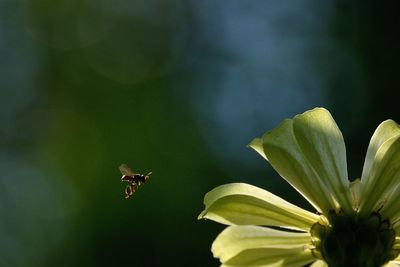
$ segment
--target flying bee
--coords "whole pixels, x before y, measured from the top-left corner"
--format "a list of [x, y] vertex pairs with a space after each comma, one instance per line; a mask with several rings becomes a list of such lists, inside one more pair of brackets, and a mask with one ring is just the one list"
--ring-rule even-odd
[[122, 174], [121, 181], [124, 182], [128, 182], [128, 184], [125, 190], [125, 198], [128, 199], [132, 194], [136, 192], [137, 188], [141, 185], [142, 185], [149, 179], [152, 172], [150, 172], [146, 175], [140, 174], [138, 174], [132, 171], [126, 164], [123, 164], [119, 166], [119, 170], [120, 170]]

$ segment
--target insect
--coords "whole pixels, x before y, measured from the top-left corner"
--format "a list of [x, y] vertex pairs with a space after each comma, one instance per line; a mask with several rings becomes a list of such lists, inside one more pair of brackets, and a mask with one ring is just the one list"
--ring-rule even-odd
[[132, 171], [126, 164], [123, 164], [119, 166], [119, 170], [120, 170], [122, 174], [121, 181], [124, 182], [128, 182], [128, 184], [125, 190], [125, 198], [127, 199], [134, 193], [135, 193], [138, 187], [143, 184], [149, 179], [152, 172], [150, 172], [146, 175], [140, 174], [138, 174]]

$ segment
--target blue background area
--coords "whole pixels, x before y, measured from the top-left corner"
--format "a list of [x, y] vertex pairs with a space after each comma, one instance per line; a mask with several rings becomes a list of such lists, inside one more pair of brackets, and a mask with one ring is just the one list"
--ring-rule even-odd
[[[223, 226], [210, 221], [198, 221], [197, 216], [203, 208], [202, 200], [205, 193], [218, 185], [231, 182], [247, 182], [264, 188], [304, 208], [311, 208], [264, 160], [246, 146], [251, 140], [276, 126], [280, 121], [317, 106], [328, 107], [343, 132], [347, 147], [350, 179], [359, 178], [369, 138], [378, 124], [389, 117], [400, 122], [399, 95], [399, 5], [386, 1], [237, 1], [199, 1], [59, 0], [0, 0], [0, 266], [217, 266], [219, 262], [211, 257], [210, 245]], [[124, 162], [140, 173], [154, 172], [151, 178], [130, 200], [125, 201], [118, 166]]]

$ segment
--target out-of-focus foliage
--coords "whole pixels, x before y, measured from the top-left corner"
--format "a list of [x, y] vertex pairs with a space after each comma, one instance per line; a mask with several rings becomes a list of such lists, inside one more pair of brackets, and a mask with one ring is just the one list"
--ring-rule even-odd
[[[306, 205], [297, 194], [271, 170], [257, 154], [245, 147], [250, 141], [285, 118], [315, 106], [326, 106], [332, 111], [348, 142], [351, 179], [359, 177], [368, 139], [378, 122], [390, 117], [400, 122], [400, 114], [396, 103], [400, 89], [397, 80], [399, 70], [398, 3], [366, 1], [262, 1], [197, 1], [59, 0], [0, 0], [0, 266], [218, 266], [210, 252], [211, 241], [221, 229], [218, 225], [196, 221], [202, 208], [203, 194], [219, 184], [236, 181], [247, 182], [264, 187], [298, 205]], [[118, 165], [125, 162], [138, 172], [154, 171], [151, 178], [130, 200], [125, 200]]]

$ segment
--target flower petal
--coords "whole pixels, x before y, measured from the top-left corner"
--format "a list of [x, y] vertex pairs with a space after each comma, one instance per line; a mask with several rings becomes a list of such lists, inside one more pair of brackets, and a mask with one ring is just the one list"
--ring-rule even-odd
[[315, 261], [310, 267], [328, 267], [328, 265], [322, 260], [317, 260], [319, 261]]
[[368, 184], [369, 174], [375, 159], [376, 154], [381, 146], [388, 140], [393, 137], [400, 134], [400, 128], [398, 124], [392, 120], [386, 120], [379, 125], [375, 131], [370, 141], [367, 152], [366, 157], [363, 168], [362, 177], [363, 183]]
[[400, 195], [400, 186], [398, 185], [394, 187], [394, 189], [389, 192], [385, 200], [382, 201], [383, 206], [380, 212], [383, 218], [388, 218], [392, 224], [395, 223], [395, 227], [397, 228], [399, 224], [398, 223], [400, 219], [400, 204], [398, 200]]
[[293, 120], [293, 130], [300, 149], [307, 161], [312, 167], [323, 181], [325, 185], [339, 203], [341, 207], [347, 214], [351, 214], [353, 210], [349, 190], [349, 184], [347, 172], [346, 151], [343, 137], [336, 123], [329, 112], [323, 108], [316, 108], [302, 114], [295, 116]]
[[[394, 243], [392, 247], [393, 250], [398, 251], [400, 250], [400, 236], [396, 236], [395, 239]], [[398, 255], [392, 260], [396, 262], [396, 263], [400, 263], [400, 255]], [[398, 235], [399, 230], [397, 224], [397, 230], [396, 228], [396, 224], [393, 228], [396, 234], [397, 233]]]
[[248, 146], [252, 148], [264, 158], [268, 161], [268, 160], [264, 152], [262, 141], [262, 139], [260, 138], [254, 138]]
[[[375, 131], [371, 139], [370, 143], [368, 147], [366, 158], [364, 164], [362, 175], [362, 184], [366, 189], [361, 192], [362, 201], [365, 202], [371, 197], [371, 194], [375, 195], [373, 201], [378, 202], [378, 196], [374, 190], [373, 194], [372, 194], [372, 190], [377, 182], [379, 183], [379, 175], [376, 174], [377, 162], [382, 162], [382, 158], [393, 143], [394, 139], [400, 135], [400, 128], [398, 124], [392, 120], [386, 120], [379, 125]], [[372, 208], [370, 206], [383, 203], [375, 203], [371, 202], [367, 207], [363, 208], [365, 213], [370, 212]], [[388, 204], [384, 208], [384, 212], [392, 213], [392, 211], [388, 212], [386, 208], [390, 208]], [[375, 166], [375, 170], [372, 170], [373, 166]], [[393, 140], [390, 143], [389, 140]], [[385, 179], [383, 182], [387, 182]]]
[[391, 265], [386, 265], [389, 266], [394, 266], [398, 267], [400, 264], [400, 258], [399, 257], [394, 260], [389, 262], [388, 264], [393, 264]]
[[400, 133], [390, 138], [382, 144], [375, 154], [374, 160], [369, 170], [361, 180], [363, 184], [360, 199], [360, 215], [367, 215], [380, 206], [385, 203], [388, 205], [387, 200], [389, 196], [396, 187], [395, 184], [400, 177]]
[[318, 211], [328, 214], [329, 210], [336, 206], [335, 200], [332, 197], [330, 192], [323, 182], [323, 180], [313, 168], [301, 150], [293, 132], [293, 120], [286, 119], [277, 127], [270, 132], [265, 133], [263, 137], [263, 142], [264, 152], [269, 160], [273, 168], [288, 182], [310, 202]]
[[204, 202], [206, 208], [199, 216], [199, 218], [211, 219], [220, 223], [231, 225], [262, 225], [288, 227], [294, 227], [305, 231], [309, 231], [312, 225], [318, 221], [319, 216], [302, 209], [282, 199], [263, 189], [250, 185], [242, 183], [233, 183], [220, 186], [212, 190], [205, 195]]
[[392, 261], [388, 262], [388, 263], [383, 266], [385, 267], [399, 267], [400, 262], [395, 261]]
[[350, 193], [352, 198], [353, 208], [357, 210], [358, 210], [360, 194], [361, 190], [362, 184], [360, 179], [356, 179], [350, 183]]
[[264, 227], [254, 226], [232, 226], [227, 228], [217, 237], [212, 246], [212, 251], [215, 257], [220, 259], [224, 266], [301, 266], [315, 260], [307, 246], [311, 244], [311, 236], [307, 233], [296, 233], [276, 230]]

